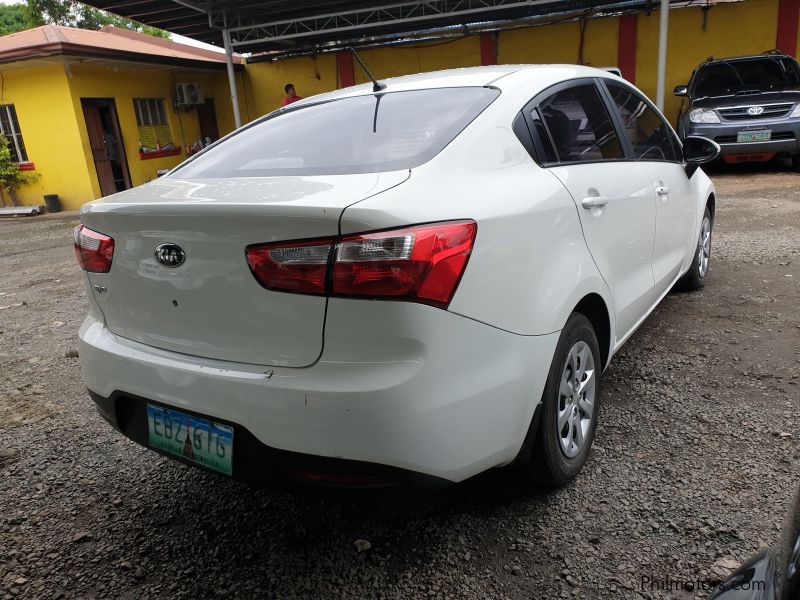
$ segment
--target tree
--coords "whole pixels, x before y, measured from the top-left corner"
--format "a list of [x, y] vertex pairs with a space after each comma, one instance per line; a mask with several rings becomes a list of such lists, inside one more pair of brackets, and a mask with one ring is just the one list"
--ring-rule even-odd
[[94, 30], [98, 30], [107, 25], [112, 25], [117, 27], [168, 39], [171, 35], [166, 31], [139, 23], [71, 0], [27, 0], [27, 9], [36, 24], [50, 24]]
[[32, 18], [27, 6], [24, 4], [0, 4], [0, 36], [30, 28], [36, 24]]
[[5, 193], [10, 197], [12, 206], [17, 206], [18, 204], [15, 191], [18, 186], [29, 183], [35, 182], [38, 178], [38, 174], [34, 173], [24, 173], [20, 171], [17, 164], [13, 162], [9, 145], [9, 141], [6, 136], [0, 134], [0, 197], [2, 197], [2, 205], [5, 205]]

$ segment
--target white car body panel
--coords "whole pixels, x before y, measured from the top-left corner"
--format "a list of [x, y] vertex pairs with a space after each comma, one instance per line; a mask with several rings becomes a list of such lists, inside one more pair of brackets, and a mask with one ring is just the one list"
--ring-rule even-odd
[[[616, 318], [616, 336], [623, 337], [655, 301], [652, 267], [653, 243], [656, 217], [655, 194], [649, 176], [639, 164], [623, 162], [604, 164], [582, 164], [551, 168], [552, 173], [560, 179], [571, 195], [577, 208], [587, 245], [596, 265], [611, 291]], [[605, 197], [607, 204], [586, 209], [582, 205], [583, 198]]]
[[[320, 177], [251, 178], [192, 181], [165, 179], [86, 205], [81, 216], [84, 225], [114, 238], [121, 247], [110, 273], [88, 273], [91, 283], [107, 290], [96, 296], [111, 331], [126, 338], [168, 350], [234, 362], [302, 367], [313, 363], [322, 352], [326, 297], [265, 291], [253, 277], [244, 258], [244, 248], [250, 244], [280, 240], [336, 235], [340, 211], [348, 204], [404, 182], [408, 177], [408, 171], [390, 173]], [[155, 261], [154, 248], [164, 242], [178, 243], [194, 259], [182, 269], [165, 269]]]
[[[440, 310], [415, 304], [331, 299], [324, 354], [314, 366], [300, 369], [275, 367], [269, 379], [261, 366], [198, 358], [154, 348], [113, 335], [94, 315], [87, 318], [80, 330], [80, 350], [87, 387], [106, 398], [116, 390], [244, 425], [267, 446], [306, 454], [362, 460], [402, 468], [457, 482], [490, 467], [510, 462], [518, 453], [541, 392], [558, 336], [517, 336]], [[459, 372], [459, 377], [443, 379], [442, 373]]]
[[[359, 175], [186, 181], [173, 176], [84, 206], [82, 223], [119, 241], [110, 273], [87, 273], [90, 312], [80, 332], [80, 356], [88, 389], [104, 398], [126, 394], [241, 425], [269, 448], [316, 456], [355, 460], [414, 471], [453, 482], [512, 461], [519, 454], [540, 401], [561, 329], [577, 305], [588, 297], [599, 298], [608, 312], [607, 360], [623, 344], [691, 264], [707, 199], [714, 193], [713, 184], [700, 169], [689, 179], [677, 163], [627, 161], [542, 168], [533, 160], [512, 129], [513, 118], [531, 98], [557, 83], [583, 77], [619, 79], [610, 73], [585, 67], [557, 65], [485, 67], [390, 79], [387, 91], [492, 85], [502, 94], [434, 158], [411, 170]], [[472, 219], [478, 224], [474, 248], [448, 310], [408, 302], [363, 300], [273, 292], [261, 288], [248, 270], [243, 251], [248, 244], [330, 236], [457, 219]], [[195, 262], [190, 270], [164, 272], [153, 262], [152, 247], [161, 242], [181, 243]], [[284, 110], [333, 99], [373, 93], [370, 83], [306, 99]], [[603, 209], [583, 209], [581, 199], [594, 194], [611, 198]], [[661, 180], [671, 189], [666, 198], [656, 198], [656, 188]]]

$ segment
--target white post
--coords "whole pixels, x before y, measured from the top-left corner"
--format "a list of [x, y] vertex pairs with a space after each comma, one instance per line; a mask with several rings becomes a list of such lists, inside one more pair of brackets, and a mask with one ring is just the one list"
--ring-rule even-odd
[[665, 98], [665, 84], [666, 70], [667, 48], [669, 7], [669, 0], [661, 0], [660, 7], [660, 23], [658, 53], [657, 82], [656, 103], [659, 110], [663, 111]]
[[223, 28], [222, 32], [226, 58], [227, 71], [228, 77], [235, 123], [237, 129], [242, 126], [239, 106], [238, 93], [233, 63], [233, 54], [231, 44], [229, 31]]

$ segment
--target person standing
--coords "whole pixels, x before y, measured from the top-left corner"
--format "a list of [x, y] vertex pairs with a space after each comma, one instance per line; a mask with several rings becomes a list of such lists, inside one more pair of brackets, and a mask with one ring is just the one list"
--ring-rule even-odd
[[292, 83], [287, 83], [284, 88], [286, 95], [282, 102], [282, 106], [286, 106], [292, 103], [303, 99], [304, 98], [296, 94], [295, 88]]

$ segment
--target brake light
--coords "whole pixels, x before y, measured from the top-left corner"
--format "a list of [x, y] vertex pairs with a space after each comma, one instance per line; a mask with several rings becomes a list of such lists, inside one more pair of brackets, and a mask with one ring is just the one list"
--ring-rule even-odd
[[462, 221], [418, 226], [397, 230], [346, 236], [337, 243], [336, 260], [333, 267], [332, 288], [333, 295], [379, 297], [386, 296], [418, 301], [444, 307], [449, 304], [465, 266], [473, 244], [477, 224], [471, 221]]
[[264, 287], [271, 290], [316, 294], [324, 294], [329, 260], [333, 239], [248, 246], [246, 252], [247, 261], [256, 280]]
[[249, 246], [246, 251], [247, 261], [256, 280], [270, 290], [330, 295], [330, 296], [409, 300], [446, 308], [453, 296], [465, 268], [474, 243], [477, 227], [476, 222], [464, 220], [431, 224], [317, 240]]
[[89, 272], [100, 273], [108, 273], [111, 267], [114, 249], [114, 239], [108, 236], [79, 225], [74, 231], [74, 248], [77, 259], [82, 269]]

